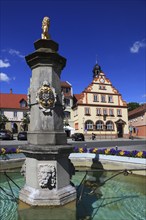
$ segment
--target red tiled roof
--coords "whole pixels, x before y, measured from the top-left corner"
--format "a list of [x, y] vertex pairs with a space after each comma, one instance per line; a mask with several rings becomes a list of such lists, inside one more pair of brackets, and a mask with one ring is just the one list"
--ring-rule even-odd
[[131, 111], [129, 111], [128, 116], [132, 116], [139, 113], [143, 113], [146, 112], [146, 103], [141, 106]]
[[81, 98], [81, 94], [74, 94], [74, 96], [77, 101]]
[[71, 84], [70, 84], [66, 81], [61, 81], [61, 87], [70, 88], [71, 88]]
[[[20, 101], [23, 100], [27, 101], [27, 95], [23, 94], [13, 94], [9, 93], [11, 94], [0, 93], [0, 108], [3, 109], [1, 108], [6, 109], [22, 109], [22, 107], [20, 107]], [[29, 107], [23, 107], [23, 109], [27, 109]]]
[[83, 91], [81, 94], [74, 94], [73, 99], [74, 105], [81, 104], [83, 100], [84, 95]]

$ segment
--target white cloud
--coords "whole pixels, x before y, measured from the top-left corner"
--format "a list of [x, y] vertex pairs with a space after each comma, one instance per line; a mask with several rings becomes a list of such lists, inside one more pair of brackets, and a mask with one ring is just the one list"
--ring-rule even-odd
[[11, 81], [10, 80], [10, 79], [7, 74], [3, 73], [0, 73], [0, 81], [7, 82]]
[[142, 41], [138, 41], [134, 42], [132, 47], [130, 48], [130, 52], [133, 53], [138, 53], [140, 49], [141, 48], [142, 48], [146, 47], [146, 43], [144, 38]]
[[9, 49], [8, 53], [9, 51], [9, 54], [19, 56], [17, 57], [24, 58], [24, 55], [21, 54], [20, 51], [18, 51], [14, 49]]
[[10, 62], [9, 64], [8, 60], [2, 61], [4, 60], [0, 59], [0, 68], [6, 68], [10, 66]]

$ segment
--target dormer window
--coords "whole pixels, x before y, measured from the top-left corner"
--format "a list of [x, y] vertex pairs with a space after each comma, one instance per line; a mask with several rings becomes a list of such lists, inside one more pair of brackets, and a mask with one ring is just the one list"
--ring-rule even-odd
[[23, 98], [20, 102], [20, 107], [22, 108], [27, 107], [27, 103]]

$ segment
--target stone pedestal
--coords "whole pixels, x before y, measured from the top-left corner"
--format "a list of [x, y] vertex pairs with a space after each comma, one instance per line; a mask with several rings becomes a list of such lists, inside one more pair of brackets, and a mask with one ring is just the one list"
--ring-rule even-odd
[[[35, 145], [39, 144], [46, 145], [52, 144], [56, 145], [65, 144], [67, 143], [66, 135], [63, 130], [63, 118], [62, 97], [61, 92], [60, 77], [61, 71], [64, 67], [66, 63], [66, 59], [57, 53], [58, 48], [58, 44], [51, 40], [39, 40], [34, 43], [36, 50], [35, 52], [27, 56], [26, 55], [26, 59], [27, 63], [32, 70], [32, 76], [30, 81], [29, 96], [31, 109], [30, 114], [31, 112], [31, 117], [28, 135], [28, 142]], [[37, 95], [39, 90], [46, 81], [49, 85], [49, 87], [54, 89], [56, 96], [56, 100], [55, 105], [50, 113], [44, 111], [44, 112], [40, 109], [40, 105], [37, 102]]]
[[38, 151], [33, 152], [26, 150], [22, 150], [26, 156], [26, 176], [25, 174], [26, 182], [24, 188], [20, 191], [19, 198], [24, 202], [30, 205], [39, 206], [60, 206], [65, 204], [76, 199], [76, 191], [74, 187], [70, 183], [70, 179], [72, 171], [72, 166], [68, 158], [68, 154], [70, 150], [69, 146], [63, 146], [61, 147], [56, 147], [59, 149], [55, 149], [53, 147], [46, 151]]
[[20, 192], [19, 199], [30, 205], [37, 206], [60, 206], [76, 199], [76, 190], [70, 183], [70, 179], [72, 174], [73, 168], [68, 158], [70, 153], [72, 152], [72, 147], [67, 144], [67, 139], [66, 134], [63, 129], [63, 111], [60, 78], [61, 71], [64, 67], [66, 63], [66, 59], [61, 56], [57, 53], [58, 48], [58, 44], [51, 40], [39, 40], [34, 43], [36, 51], [26, 57], [26, 62], [32, 70], [32, 74], [29, 91], [28, 98], [30, 106], [30, 124], [28, 134], [28, 145], [21, 148], [23, 153], [26, 155], [26, 173], [25, 171], [26, 182], [24, 187]]

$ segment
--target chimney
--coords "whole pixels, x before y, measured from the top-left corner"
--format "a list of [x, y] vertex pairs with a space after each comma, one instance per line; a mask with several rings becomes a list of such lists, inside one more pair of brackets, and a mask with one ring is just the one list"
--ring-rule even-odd
[[11, 88], [10, 90], [10, 94], [12, 94], [13, 93]]

